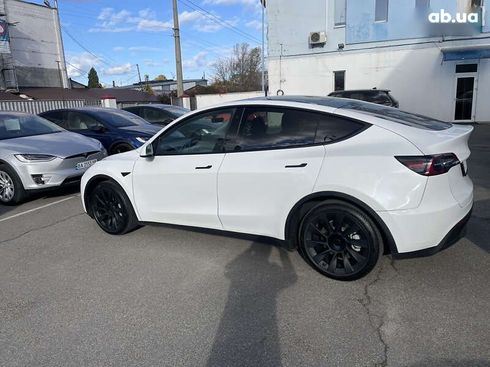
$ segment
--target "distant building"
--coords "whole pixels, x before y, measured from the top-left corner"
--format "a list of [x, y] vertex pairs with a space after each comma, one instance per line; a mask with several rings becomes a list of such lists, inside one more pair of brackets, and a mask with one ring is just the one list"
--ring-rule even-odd
[[[326, 95], [337, 89], [390, 89], [399, 102], [402, 109], [428, 115], [447, 121], [490, 121], [490, 105], [487, 101], [490, 95], [490, 11], [485, 11], [483, 0], [267, 0], [268, 33], [268, 63], [270, 94], [283, 93], [287, 94]], [[459, 23], [466, 16], [466, 24]], [[434, 24], [438, 17], [442, 24]]]
[[18, 0], [0, 0], [0, 90], [16, 90], [20, 87], [61, 87], [66, 88], [70, 87], [67, 75], [61, 32], [56, 0], [51, 0], [53, 7], [40, 5]]
[[[161, 81], [153, 80], [148, 82], [149, 86], [150, 86], [156, 95], [168, 95], [177, 90], [177, 80], [167, 80]], [[209, 82], [205, 79], [189, 79], [183, 81], [184, 88], [184, 92], [188, 90], [197, 86], [207, 86]], [[141, 90], [146, 84], [146, 82], [142, 82], [120, 87], [118, 88], [128, 89]]]

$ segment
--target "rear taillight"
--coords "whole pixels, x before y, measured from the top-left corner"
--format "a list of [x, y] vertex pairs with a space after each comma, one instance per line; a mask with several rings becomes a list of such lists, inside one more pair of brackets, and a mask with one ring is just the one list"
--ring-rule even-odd
[[396, 156], [395, 158], [401, 163], [411, 170], [421, 175], [428, 176], [434, 176], [446, 173], [453, 167], [460, 164], [459, 160], [454, 153], [445, 153], [443, 154], [432, 155], [426, 156]]

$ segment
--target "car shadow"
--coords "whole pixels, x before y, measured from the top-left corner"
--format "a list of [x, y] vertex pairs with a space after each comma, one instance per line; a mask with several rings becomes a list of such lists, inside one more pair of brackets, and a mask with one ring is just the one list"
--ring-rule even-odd
[[279, 248], [279, 260], [272, 262], [272, 252], [275, 246], [256, 241], [244, 252], [227, 264], [225, 268], [225, 274], [230, 283], [226, 304], [215, 337], [207, 366], [282, 366], [277, 319], [277, 299], [280, 292], [296, 283], [297, 277], [287, 251]]
[[484, 250], [488, 253], [490, 253], [490, 200], [484, 200], [480, 201], [475, 201], [473, 209], [472, 215], [467, 225], [466, 233], [465, 237], [479, 247]]

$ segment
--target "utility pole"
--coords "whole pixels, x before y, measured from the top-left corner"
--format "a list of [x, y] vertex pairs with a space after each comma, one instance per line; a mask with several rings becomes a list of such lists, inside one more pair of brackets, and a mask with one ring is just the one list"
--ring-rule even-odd
[[173, 14], [174, 26], [175, 50], [176, 65], [177, 83], [177, 97], [180, 98], [184, 94], [183, 83], [182, 61], [180, 40], [179, 17], [178, 15], [177, 0], [173, 0]]
[[263, 1], [261, 0], [262, 10], [262, 91], [266, 96], [265, 79], [265, 30], [265, 7], [266, 5], [265, 0]]
[[140, 71], [139, 64], [136, 64], [138, 74], [139, 80], [140, 90], [142, 90], [142, 81]]

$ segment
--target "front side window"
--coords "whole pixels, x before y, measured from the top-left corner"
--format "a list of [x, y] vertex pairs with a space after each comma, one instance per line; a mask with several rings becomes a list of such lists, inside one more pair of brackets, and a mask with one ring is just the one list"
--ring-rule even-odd
[[334, 24], [336, 27], [339, 26], [345, 26], [346, 22], [346, 0], [335, 0], [334, 19]]
[[384, 22], [388, 21], [388, 16], [389, 0], [376, 0], [375, 3], [375, 21], [378, 22]]
[[155, 155], [178, 155], [199, 154], [220, 153], [224, 152], [224, 146], [226, 135], [229, 129], [235, 114], [235, 109], [226, 109], [208, 112], [194, 116], [178, 124], [176, 127], [165, 133], [155, 141], [154, 145]]
[[67, 119], [64, 125], [68, 130], [94, 130], [98, 128], [103, 128], [103, 125], [92, 117], [83, 113], [75, 112], [69, 112]]
[[236, 141], [232, 150], [237, 151], [244, 151], [295, 147], [308, 145], [314, 143], [316, 131], [321, 115], [305, 111], [270, 107], [257, 107], [246, 109], [240, 125]]

